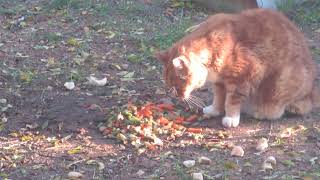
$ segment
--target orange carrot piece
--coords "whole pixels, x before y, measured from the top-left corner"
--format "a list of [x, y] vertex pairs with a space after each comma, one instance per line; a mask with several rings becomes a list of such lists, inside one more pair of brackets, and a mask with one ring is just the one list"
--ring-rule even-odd
[[196, 114], [192, 115], [185, 119], [187, 120], [184, 121], [191, 122], [196, 121], [198, 119], [198, 115], [194, 115]]
[[163, 126], [167, 125], [169, 122], [169, 120], [164, 117], [161, 117], [158, 119], [158, 123]]
[[143, 117], [150, 118], [152, 115], [153, 114], [151, 110], [151, 106], [148, 105], [143, 107], [142, 106], [141, 110], [138, 111], [137, 114], [139, 117]]
[[173, 111], [175, 109], [173, 104], [158, 104], [157, 107], [163, 110]]
[[151, 109], [156, 111], [161, 112], [164, 110], [156, 106], [152, 106]]
[[146, 147], [150, 150], [152, 151], [156, 150], [156, 146], [152, 144], [146, 143], [145, 142]]
[[177, 117], [174, 122], [178, 124], [182, 124], [184, 121], [184, 117]]
[[184, 129], [185, 127], [181, 125], [174, 123], [173, 122], [172, 127], [173, 129], [180, 130]]
[[201, 128], [189, 128], [188, 127], [187, 132], [194, 133], [202, 133], [203, 131], [203, 129]]

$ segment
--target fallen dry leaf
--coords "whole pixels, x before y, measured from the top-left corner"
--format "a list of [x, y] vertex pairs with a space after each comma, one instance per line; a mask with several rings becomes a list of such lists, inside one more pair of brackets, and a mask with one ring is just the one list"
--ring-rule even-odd
[[231, 156], [243, 157], [244, 155], [244, 151], [242, 147], [240, 146], [234, 146], [231, 152]]
[[104, 163], [94, 160], [88, 160], [86, 163], [90, 165], [95, 164], [99, 165], [98, 166], [98, 169], [101, 170], [105, 169], [105, 167]]
[[273, 167], [271, 163], [267, 162], [263, 162], [262, 167], [263, 172], [264, 171], [269, 170], [273, 170]]
[[199, 157], [198, 160], [199, 164], [206, 164], [207, 165], [211, 163], [211, 159], [207, 157], [201, 156], [203, 157]]
[[268, 139], [264, 138], [262, 138], [258, 140], [256, 148], [257, 151], [265, 151], [268, 147]]
[[267, 162], [268, 162], [274, 165], [276, 165], [276, 160], [274, 156], [268, 156], [266, 160], [264, 161]]
[[72, 171], [70, 172], [69, 172], [67, 176], [69, 177], [67, 178], [74, 179], [79, 179], [83, 177], [83, 176], [84, 175], [79, 172]]
[[88, 84], [95, 86], [105, 86], [107, 82], [107, 78], [106, 77], [101, 79], [99, 79], [93, 76], [89, 76], [88, 78], [87, 76]]
[[145, 174], [146, 173], [142, 170], [140, 169], [135, 173], [139, 176], [141, 176]]
[[192, 179], [195, 180], [203, 180], [204, 178], [203, 179], [203, 174], [201, 173], [192, 173]]

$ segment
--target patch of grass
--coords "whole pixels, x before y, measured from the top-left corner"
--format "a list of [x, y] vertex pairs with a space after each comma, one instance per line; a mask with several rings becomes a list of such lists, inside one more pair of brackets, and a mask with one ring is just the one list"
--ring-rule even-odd
[[175, 24], [171, 24], [163, 28], [167, 29], [165, 31], [161, 31], [161, 30], [155, 33], [155, 36], [151, 39], [150, 40], [155, 46], [161, 49], [165, 49], [169, 47], [175, 42], [181, 38], [185, 35], [185, 30], [192, 25], [190, 18], [186, 17], [181, 20], [180, 23]]
[[312, 48], [311, 50], [312, 54], [316, 57], [317, 62], [320, 63], [320, 49], [318, 48]]
[[20, 71], [20, 80], [23, 82], [28, 84], [32, 82], [35, 75], [36, 74], [29, 70], [26, 71]]
[[134, 14], [139, 14], [139, 13], [144, 11], [145, 9], [145, 8], [144, 4], [133, 1], [121, 0], [120, 0], [119, 4], [117, 8], [118, 13], [125, 15], [129, 15], [132, 16]]
[[93, 8], [97, 14], [102, 16], [106, 16], [107, 14], [110, 10], [110, 6], [106, 3], [100, 3], [102, 4], [98, 3], [100, 4], [95, 4]]
[[180, 178], [178, 179], [185, 180], [190, 180], [192, 179], [181, 165], [177, 164], [176, 164], [174, 168], [175, 172], [175, 174]]
[[62, 36], [61, 34], [52, 32], [46, 32], [42, 35], [41, 39], [49, 43], [49, 44], [54, 43], [55, 43], [61, 40]]
[[191, 0], [170, 0], [170, 6], [176, 8], [192, 8], [193, 5]]
[[320, 6], [320, 1], [316, 0], [304, 0], [297, 3], [293, 0], [285, 0], [287, 1], [282, 1], [277, 5], [279, 9], [292, 19], [297, 23], [301, 25], [311, 25], [316, 27], [320, 27], [320, 10], [319, 12]]
[[48, 6], [50, 10], [51, 9], [61, 10], [66, 9], [73, 9], [88, 8], [92, 6], [93, 4], [93, 0], [51, 0], [51, 1]]
[[[0, 6], [0, 15], [15, 15], [20, 13], [21, 12], [26, 10], [26, 7], [21, 5], [16, 5], [18, 6], [14, 6], [9, 8], [5, 8]], [[1, 0], [0, 2], [1, 4]]]
[[49, 7], [52, 9], [62, 10], [63, 9], [72, 7], [73, 8], [77, 8], [79, 5], [80, 1], [78, 0], [52, 0], [50, 3]]

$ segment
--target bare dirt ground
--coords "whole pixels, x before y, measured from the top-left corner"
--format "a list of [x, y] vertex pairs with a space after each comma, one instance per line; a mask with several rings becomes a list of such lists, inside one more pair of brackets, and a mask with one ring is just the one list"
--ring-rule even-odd
[[[99, 127], [107, 122], [116, 110], [130, 102], [140, 104], [147, 102], [156, 102], [167, 97], [164, 93], [165, 87], [161, 78], [161, 66], [151, 55], [156, 50], [166, 48], [183, 35], [187, 28], [198, 23], [208, 15], [205, 11], [182, 4], [176, 4], [172, 8], [172, 2], [151, 0], [120, 1], [106, 0], [77, 1], [73, 0], [55, 0], [51, 1], [39, 0], [20, 0], [14, 1], [0, 0], [0, 164], [0, 179], [67, 179], [70, 171], [80, 172], [84, 179], [192, 179], [191, 173], [202, 173], [205, 179], [320, 179], [320, 111], [316, 110], [305, 117], [287, 116], [276, 122], [260, 121], [243, 116], [239, 127], [231, 129], [224, 129], [218, 118], [203, 121], [196, 126], [206, 129], [204, 137], [183, 137], [170, 141], [166, 141], [166, 145], [140, 154], [131, 146], [125, 146], [116, 139], [106, 137], [99, 131]], [[310, 14], [304, 15], [303, 8], [287, 11], [288, 15], [300, 25], [308, 38], [315, 60], [320, 61], [320, 25], [319, 6], [306, 5]], [[207, 165], [196, 162], [195, 166], [188, 168], [183, 165], [184, 160], [196, 160], [202, 156], [210, 158], [212, 162]], [[88, 84], [86, 77], [92, 75], [99, 78], [107, 77], [107, 84], [101, 87]], [[264, 137], [268, 139], [269, 146], [266, 151], [260, 153], [255, 149], [258, 140]], [[244, 157], [232, 157], [230, 153], [233, 145], [240, 145], [245, 151]], [[263, 170], [262, 164], [269, 155], [275, 157], [277, 163], [272, 165], [272, 169]], [[72, 81], [76, 84], [74, 90], [67, 90], [63, 83]], [[199, 93], [209, 104], [208, 92], [205, 90]], [[311, 14], [313, 8], [316, 14]]]

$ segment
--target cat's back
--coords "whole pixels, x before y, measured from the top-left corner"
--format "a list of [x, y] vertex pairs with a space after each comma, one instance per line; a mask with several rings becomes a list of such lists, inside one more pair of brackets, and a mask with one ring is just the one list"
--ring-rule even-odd
[[256, 9], [252, 10], [248, 10], [236, 15], [236, 21], [234, 21], [236, 39], [239, 43], [255, 52], [260, 59], [271, 63], [277, 62], [277, 64], [290, 64], [298, 66], [303, 65], [308, 67], [308, 69], [313, 69], [314, 64], [305, 38], [302, 32], [297, 27], [297, 26], [281, 13], [273, 10], [261, 9]]

